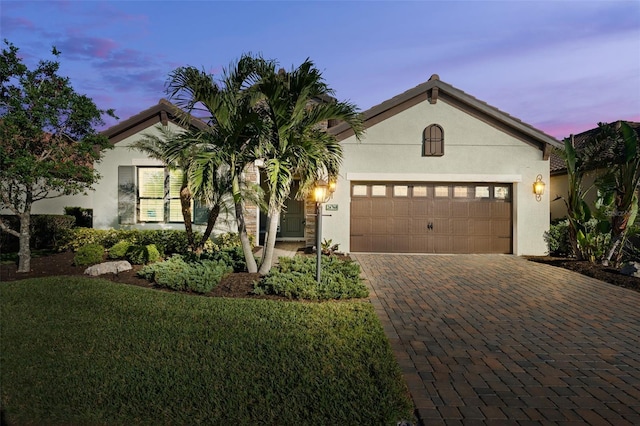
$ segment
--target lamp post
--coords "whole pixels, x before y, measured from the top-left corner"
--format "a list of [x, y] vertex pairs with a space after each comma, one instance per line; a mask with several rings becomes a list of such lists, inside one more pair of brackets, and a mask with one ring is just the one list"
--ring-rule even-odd
[[335, 190], [336, 184], [333, 180], [329, 182], [317, 181], [314, 190], [314, 200], [316, 204], [316, 250], [317, 254], [316, 275], [317, 284], [320, 284], [321, 278], [321, 259], [322, 251], [321, 247], [322, 239], [321, 241], [322, 227], [322, 204], [328, 201]]

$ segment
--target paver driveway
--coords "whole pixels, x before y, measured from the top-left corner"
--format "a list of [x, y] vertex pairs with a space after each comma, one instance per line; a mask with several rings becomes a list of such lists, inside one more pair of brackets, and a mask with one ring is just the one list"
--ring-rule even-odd
[[372, 299], [405, 376], [422, 424], [585, 424], [640, 425], [640, 293], [610, 285], [566, 270], [507, 255], [403, 255], [355, 254], [354, 258], [359, 262], [373, 290]]

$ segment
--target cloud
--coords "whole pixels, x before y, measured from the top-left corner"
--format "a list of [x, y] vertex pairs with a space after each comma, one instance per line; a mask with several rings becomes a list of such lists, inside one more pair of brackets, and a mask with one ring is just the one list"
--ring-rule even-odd
[[57, 43], [57, 45], [60, 51], [71, 59], [96, 59], [94, 58], [106, 59], [110, 57], [118, 46], [118, 44], [113, 40], [108, 38], [88, 37], [81, 35], [72, 35]]

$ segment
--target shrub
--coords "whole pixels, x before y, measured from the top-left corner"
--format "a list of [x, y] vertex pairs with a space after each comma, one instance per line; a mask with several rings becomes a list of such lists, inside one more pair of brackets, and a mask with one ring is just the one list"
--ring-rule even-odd
[[78, 266], [83, 266], [95, 264], [102, 262], [104, 255], [105, 250], [103, 246], [99, 244], [88, 244], [78, 249], [74, 257], [74, 264]]
[[124, 240], [121, 240], [110, 248], [109, 247], [108, 254], [109, 259], [125, 259], [126, 255], [132, 244], [128, 241]]
[[75, 227], [93, 228], [93, 209], [86, 209], [79, 207], [64, 207], [64, 214], [75, 217]]
[[[31, 215], [30, 228], [31, 239], [30, 240], [30, 245], [32, 249], [53, 249], [62, 241], [66, 239], [74, 226], [75, 220], [73, 216], [63, 215]], [[0, 232], [0, 247], [4, 253], [18, 251], [19, 247], [19, 238], [5, 232]], [[16, 216], [2, 215], [2, 220], [10, 228], [18, 231], [20, 227], [19, 220]]]
[[547, 244], [549, 254], [553, 256], [569, 256], [573, 254], [572, 247], [569, 238], [569, 226], [567, 218], [562, 220], [556, 221], [550, 225], [549, 231], [544, 233], [544, 238]]
[[224, 276], [232, 272], [232, 268], [221, 261], [200, 259], [202, 260], [192, 260], [186, 261], [181, 255], [175, 255], [167, 260], [143, 267], [137, 274], [146, 279], [155, 283], [159, 286], [180, 291], [192, 291], [198, 293], [206, 293], [210, 291], [218, 285]]
[[[57, 245], [57, 249], [61, 251], [71, 250], [76, 252], [78, 248], [87, 244], [94, 243], [101, 244], [106, 247], [110, 247], [121, 241], [127, 241], [134, 245], [144, 246], [154, 244], [161, 255], [177, 253], [187, 253], [189, 249], [185, 231], [179, 230], [137, 230], [139, 229], [127, 230], [123, 229], [119, 230], [104, 230], [84, 228], [75, 228], [70, 231], [68, 236]], [[196, 238], [201, 238], [201, 234], [195, 233]]]
[[159, 261], [161, 257], [159, 252], [155, 244], [149, 244], [147, 245], [131, 245], [128, 249], [125, 256], [128, 261], [133, 264], [143, 265], [144, 264], [151, 263]]
[[283, 257], [279, 259], [279, 265], [275, 266], [270, 273], [254, 286], [254, 294], [271, 294], [284, 296], [289, 298], [317, 300], [342, 299], [365, 297], [370, 293], [360, 277], [360, 268], [358, 264], [350, 260], [343, 260], [336, 257], [322, 256], [322, 265], [321, 283], [319, 285], [315, 279], [316, 263], [315, 258], [297, 256], [292, 258]]

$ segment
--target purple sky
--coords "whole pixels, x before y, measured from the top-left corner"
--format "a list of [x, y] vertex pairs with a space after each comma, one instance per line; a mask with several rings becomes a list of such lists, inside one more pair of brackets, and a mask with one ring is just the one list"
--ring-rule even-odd
[[288, 70], [310, 57], [341, 100], [351, 100], [363, 111], [423, 82], [435, 73], [444, 81], [560, 139], [595, 127], [597, 123], [622, 120], [640, 121], [640, 1], [353, 1], [284, 2], [157, 1], [0, 1], [0, 6], [0, 37], [16, 44], [28, 64], [33, 65], [41, 58], [51, 59], [50, 50], [53, 44], [60, 50], [61, 74], [69, 76], [76, 90], [92, 97], [101, 109], [114, 108], [121, 120], [156, 104], [164, 95], [164, 85], [169, 72], [178, 66], [191, 65], [217, 73], [244, 53], [252, 52], [277, 61]]

